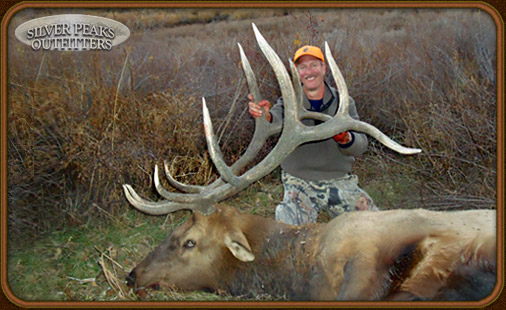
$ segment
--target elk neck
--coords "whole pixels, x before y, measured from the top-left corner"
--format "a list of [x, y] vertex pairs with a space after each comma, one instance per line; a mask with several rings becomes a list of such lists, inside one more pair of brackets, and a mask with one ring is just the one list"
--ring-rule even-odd
[[300, 226], [293, 226], [253, 216], [244, 223], [243, 232], [248, 239], [256, 260], [247, 263], [237, 262], [236, 271], [223, 283], [228, 291], [234, 295], [263, 294], [268, 294], [274, 297], [285, 298], [292, 300], [312, 299], [313, 284], [321, 285], [321, 271], [316, 263], [315, 258], [319, 242], [320, 229], [325, 225], [321, 224], [311, 224]]

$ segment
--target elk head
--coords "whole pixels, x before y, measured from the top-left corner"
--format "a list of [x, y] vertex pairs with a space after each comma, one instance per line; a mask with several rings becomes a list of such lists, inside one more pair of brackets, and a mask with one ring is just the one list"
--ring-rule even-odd
[[223, 279], [225, 270], [234, 270], [233, 266], [242, 262], [249, 262], [255, 259], [248, 241], [241, 228], [241, 219], [242, 215], [234, 208], [217, 207], [215, 212], [209, 215], [204, 215], [198, 212], [193, 212], [191, 218], [172, 232], [159, 246], [131, 271], [127, 278], [127, 284], [138, 292], [142, 292], [145, 288], [161, 286], [174, 286], [184, 290], [204, 290], [215, 291], [219, 288], [218, 279]]

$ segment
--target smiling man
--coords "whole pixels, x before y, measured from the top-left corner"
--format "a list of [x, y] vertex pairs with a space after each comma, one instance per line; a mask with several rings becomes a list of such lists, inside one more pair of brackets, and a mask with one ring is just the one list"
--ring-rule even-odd
[[[366, 151], [368, 143], [366, 135], [357, 132], [347, 131], [328, 139], [304, 144], [295, 149], [281, 164], [284, 193], [283, 201], [276, 207], [276, 220], [290, 224], [298, 225], [306, 223], [315, 222], [320, 211], [327, 210], [331, 217], [335, 217], [345, 212], [377, 209], [369, 195], [358, 186], [358, 177], [350, 173], [355, 156], [359, 156]], [[336, 89], [325, 83], [326, 69], [325, 59], [320, 48], [313, 46], [305, 46], [296, 51], [294, 61], [303, 86], [304, 94], [303, 105], [308, 110], [327, 114], [333, 116], [337, 112], [339, 103], [339, 95]], [[270, 122], [277, 122], [282, 121], [284, 108], [282, 98], [270, 109], [271, 104], [266, 100], [262, 100], [257, 103], [253, 102], [253, 96], [249, 94], [249, 112], [254, 118], [264, 116]], [[350, 96], [349, 111], [351, 117], [359, 119], [354, 101]], [[302, 121], [307, 126], [319, 125], [320, 121], [307, 119]]]

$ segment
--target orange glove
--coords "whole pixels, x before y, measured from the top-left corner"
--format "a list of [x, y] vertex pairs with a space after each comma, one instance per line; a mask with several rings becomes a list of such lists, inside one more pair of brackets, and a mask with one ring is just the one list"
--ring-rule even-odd
[[348, 131], [344, 131], [346, 132], [343, 132], [334, 136], [333, 137], [334, 141], [335, 141], [341, 144], [345, 144], [351, 141], [351, 135]]

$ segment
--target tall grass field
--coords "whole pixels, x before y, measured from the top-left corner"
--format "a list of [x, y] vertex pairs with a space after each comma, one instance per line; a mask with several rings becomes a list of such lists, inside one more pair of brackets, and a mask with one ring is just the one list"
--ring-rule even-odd
[[[242, 45], [257, 77], [262, 96], [274, 103], [280, 95], [279, 86], [272, 70], [257, 46], [251, 24], [255, 24], [287, 66], [296, 49], [308, 43], [322, 47], [327, 41], [344, 76], [361, 118], [405, 146], [421, 148], [423, 153], [412, 156], [400, 156], [371, 137], [368, 152], [355, 160], [354, 173], [360, 177], [360, 186], [366, 190], [381, 209], [420, 208], [439, 210], [495, 208], [497, 191], [497, 26], [489, 13], [481, 9], [338, 9], [182, 9], [46, 9], [28, 8], [17, 12], [9, 22], [7, 51], [7, 92], [8, 206], [8, 256], [8, 288], [19, 300], [28, 301], [135, 301], [140, 299], [126, 286], [125, 277], [160, 241], [189, 216], [189, 210], [161, 216], [148, 216], [130, 206], [123, 193], [122, 184], [130, 184], [146, 199], [159, 200], [153, 185], [153, 168], [166, 160], [179, 182], [206, 185], [219, 177], [208, 154], [203, 130], [201, 98], [205, 96], [224, 156], [230, 165], [245, 151], [253, 134], [254, 122], [247, 110], [248, 90], [241, 66], [237, 42]], [[14, 30], [22, 23], [37, 17], [72, 13], [107, 17], [123, 23], [132, 32], [128, 40], [108, 51], [37, 51], [15, 39]], [[282, 200], [283, 191], [278, 169], [225, 202], [246, 212], [273, 218], [276, 204]], [[146, 300], [182, 301], [251, 300], [245, 297], [196, 292], [183, 292], [168, 288], [148, 293]], [[256, 162], [265, 156], [277, 142], [275, 137], [268, 140]], [[272, 300], [271, 296], [257, 296], [253, 300]], [[328, 216], [322, 214], [318, 221], [328, 221]]]

